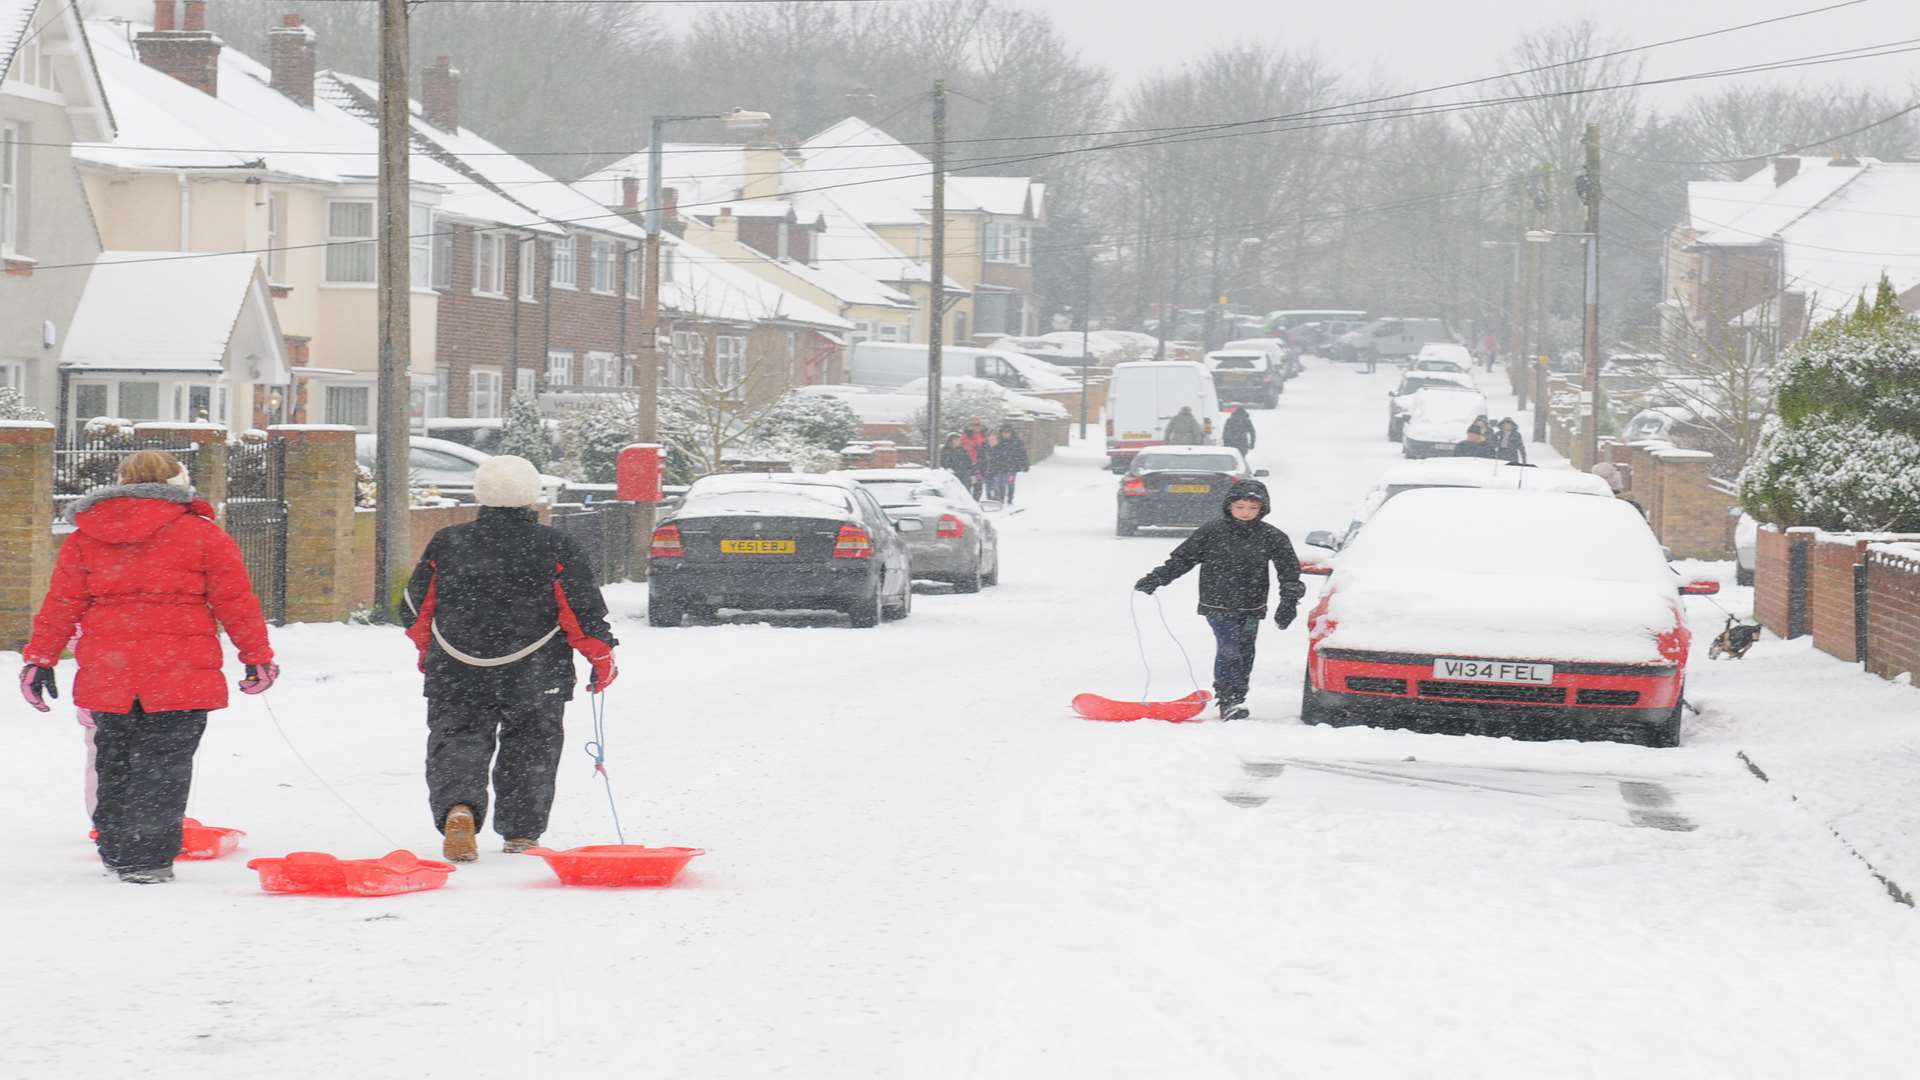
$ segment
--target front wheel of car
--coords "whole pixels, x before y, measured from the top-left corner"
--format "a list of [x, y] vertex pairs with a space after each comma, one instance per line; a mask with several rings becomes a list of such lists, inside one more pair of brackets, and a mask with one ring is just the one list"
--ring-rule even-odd
[[1648, 725], [1643, 732], [1643, 745], [1653, 748], [1675, 748], [1681, 744], [1681, 731], [1685, 706], [1683, 686], [1681, 699], [1677, 700], [1669, 716], [1661, 721]]
[[1317, 693], [1311, 681], [1311, 673], [1306, 671], [1303, 675], [1303, 688], [1301, 710], [1301, 721], [1303, 725], [1322, 725], [1330, 722], [1330, 711], [1319, 702]]
[[872, 628], [878, 626], [883, 617], [884, 593], [876, 583], [871, 596], [854, 601], [847, 611], [853, 628]]

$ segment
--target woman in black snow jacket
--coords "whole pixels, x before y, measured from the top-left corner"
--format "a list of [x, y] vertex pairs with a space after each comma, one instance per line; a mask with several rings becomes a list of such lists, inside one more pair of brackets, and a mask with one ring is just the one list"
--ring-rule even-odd
[[1255, 655], [1256, 638], [1269, 594], [1268, 564], [1272, 565], [1278, 584], [1279, 599], [1274, 611], [1274, 623], [1283, 630], [1292, 624], [1305, 591], [1296, 554], [1286, 534], [1264, 520], [1272, 509], [1266, 486], [1256, 481], [1241, 479], [1228, 488], [1220, 518], [1206, 524], [1179, 545], [1165, 563], [1136, 582], [1136, 590], [1150, 594], [1198, 566], [1201, 570], [1199, 613], [1207, 619], [1216, 637], [1215, 690], [1222, 719], [1242, 719], [1250, 714], [1244, 705]]
[[971, 485], [976, 471], [972, 456], [964, 445], [962, 436], [956, 432], [951, 432], [946, 436], [944, 445], [940, 453], [939, 466], [951, 472], [964, 484]]

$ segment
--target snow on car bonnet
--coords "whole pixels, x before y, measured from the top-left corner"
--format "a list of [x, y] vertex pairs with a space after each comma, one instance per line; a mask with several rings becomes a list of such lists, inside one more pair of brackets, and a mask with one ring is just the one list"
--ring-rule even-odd
[[1577, 494], [1460, 489], [1427, 489], [1405, 492], [1381, 507], [1340, 557], [1328, 585], [1331, 594], [1326, 615], [1336, 626], [1319, 644], [1323, 647], [1452, 655], [1638, 663], [1662, 663], [1658, 637], [1676, 625], [1679, 608], [1677, 582], [1644, 520], [1626, 503]]

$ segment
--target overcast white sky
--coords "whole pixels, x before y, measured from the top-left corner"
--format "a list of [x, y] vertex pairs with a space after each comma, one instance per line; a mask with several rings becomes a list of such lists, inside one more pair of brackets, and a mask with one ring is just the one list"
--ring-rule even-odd
[[[1828, 0], [1346, 0], [1007, 0], [1046, 13], [1090, 56], [1102, 60], [1124, 80], [1144, 70], [1175, 65], [1218, 44], [1252, 41], [1313, 48], [1334, 64], [1352, 68], [1359, 82], [1376, 69], [1408, 87], [1436, 85], [1503, 72], [1502, 55], [1521, 32], [1585, 17], [1632, 46], [1823, 6]], [[1920, 37], [1920, 4], [1912, 0], [1870, 0], [1849, 8], [1645, 53], [1648, 75], [1655, 77]], [[1807, 68], [1798, 72], [1748, 76], [1745, 81], [1857, 79], [1894, 93], [1920, 85], [1920, 51], [1900, 56]], [[1682, 84], [1681, 94], [1731, 81]]]

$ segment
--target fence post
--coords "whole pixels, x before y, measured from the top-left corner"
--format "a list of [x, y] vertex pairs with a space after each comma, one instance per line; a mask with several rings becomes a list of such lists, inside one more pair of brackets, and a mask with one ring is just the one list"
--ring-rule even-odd
[[1861, 561], [1853, 565], [1854, 611], [1854, 627], [1856, 659], [1864, 667], [1868, 664], [1869, 620], [1868, 605], [1869, 601], [1868, 568], [1864, 551]]
[[219, 510], [223, 509], [227, 497], [228, 477], [227, 431], [221, 426], [204, 424], [139, 423], [135, 426], [134, 442], [137, 447], [167, 449], [191, 446], [194, 450], [189, 467], [193, 486], [200, 497]]
[[1788, 553], [1788, 583], [1787, 638], [1791, 639], [1807, 635], [1810, 631], [1811, 611], [1811, 580], [1810, 567], [1812, 547], [1818, 533], [1817, 529], [1801, 527], [1787, 529]]
[[32, 618], [45, 592], [53, 563], [52, 527], [53, 523], [54, 426], [41, 422], [0, 422], [0, 648], [22, 649], [30, 636]]
[[269, 427], [269, 435], [285, 440], [284, 495], [287, 506], [287, 579], [286, 618], [288, 622], [338, 622], [346, 619], [352, 608], [352, 557], [356, 470], [353, 428], [344, 426], [290, 425]]

